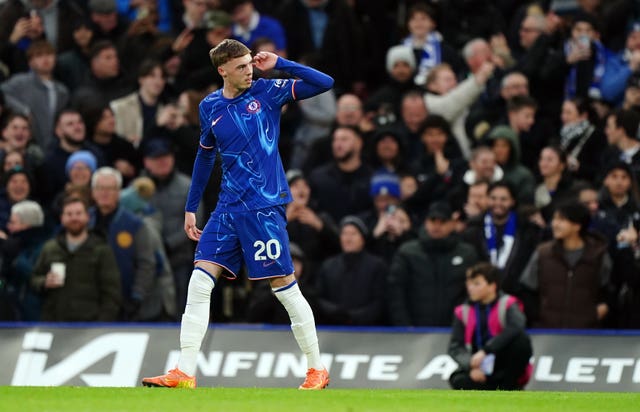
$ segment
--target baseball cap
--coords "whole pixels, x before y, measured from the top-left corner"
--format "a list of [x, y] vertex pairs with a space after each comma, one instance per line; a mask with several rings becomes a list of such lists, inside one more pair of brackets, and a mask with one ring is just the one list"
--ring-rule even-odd
[[163, 156], [172, 153], [170, 145], [165, 139], [156, 138], [149, 141], [144, 145], [143, 156], [153, 158]]
[[621, 160], [618, 161], [613, 162], [607, 166], [605, 177], [607, 175], [608, 175], [615, 170], [619, 170], [624, 171], [632, 180], [634, 176], [631, 166], [631, 165]]
[[88, 7], [89, 5], [89, 10], [95, 13], [104, 14], [108, 14], [116, 12], [117, 9], [115, 0], [89, 0]]
[[452, 215], [452, 210], [448, 203], [443, 201], [436, 201], [430, 205], [427, 214], [427, 219], [431, 219], [450, 220]]

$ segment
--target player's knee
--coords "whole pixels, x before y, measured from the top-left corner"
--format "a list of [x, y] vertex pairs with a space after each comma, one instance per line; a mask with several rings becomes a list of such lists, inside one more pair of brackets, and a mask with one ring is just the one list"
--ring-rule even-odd
[[197, 296], [210, 297], [211, 292], [215, 285], [215, 278], [210, 274], [199, 268], [193, 270], [189, 283], [188, 294], [192, 296]]

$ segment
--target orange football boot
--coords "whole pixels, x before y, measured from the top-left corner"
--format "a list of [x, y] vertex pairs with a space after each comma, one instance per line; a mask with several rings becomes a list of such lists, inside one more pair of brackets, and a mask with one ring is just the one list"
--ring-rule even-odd
[[183, 388], [188, 388], [192, 389], [196, 387], [196, 380], [195, 376], [190, 376], [181, 371], [177, 368], [170, 370], [167, 374], [154, 377], [143, 378], [142, 383], [143, 386], [152, 387]]
[[318, 370], [311, 368], [307, 371], [305, 382], [299, 386], [299, 389], [304, 390], [319, 390], [323, 389], [327, 387], [329, 383], [329, 374], [326, 369]]

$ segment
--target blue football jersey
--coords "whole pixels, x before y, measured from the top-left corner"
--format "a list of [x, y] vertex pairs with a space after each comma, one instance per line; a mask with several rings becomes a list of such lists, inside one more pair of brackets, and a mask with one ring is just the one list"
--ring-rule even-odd
[[293, 86], [296, 80], [286, 79], [258, 79], [241, 95], [232, 99], [225, 98], [220, 90], [211, 93], [200, 104], [201, 131], [200, 144], [205, 149], [214, 149], [221, 154], [223, 175], [218, 203], [218, 207], [223, 207], [229, 212], [254, 210], [290, 202], [291, 197], [278, 148], [281, 107], [294, 99]]

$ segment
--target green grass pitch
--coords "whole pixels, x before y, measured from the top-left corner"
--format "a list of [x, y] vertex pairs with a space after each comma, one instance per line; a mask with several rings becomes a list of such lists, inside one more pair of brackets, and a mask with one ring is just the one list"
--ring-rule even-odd
[[206, 412], [268, 412], [303, 411], [307, 412], [412, 411], [500, 412], [557, 411], [567, 412], [578, 411], [640, 411], [640, 394], [634, 393], [525, 392], [460, 392], [440, 390], [390, 390], [332, 389], [316, 392], [304, 392], [293, 389], [241, 388], [200, 388], [193, 390], [183, 389], [141, 388], [35, 387], [0, 387], [0, 411], [33, 412], [119, 411]]

